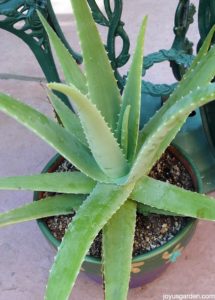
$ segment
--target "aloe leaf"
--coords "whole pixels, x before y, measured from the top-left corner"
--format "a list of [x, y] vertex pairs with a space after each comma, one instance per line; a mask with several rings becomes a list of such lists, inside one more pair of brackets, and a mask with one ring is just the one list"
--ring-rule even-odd
[[[197, 57], [197, 58], [186, 73], [185, 74], [182, 79], [179, 83], [175, 91], [170, 97], [166, 103], [167, 103], [167, 107], [170, 106], [188, 93], [192, 91], [198, 87], [202, 87], [210, 83], [213, 78], [215, 74], [215, 72], [211, 65], [215, 62], [215, 48], [214, 46], [212, 46], [208, 53], [199, 53], [202, 55], [200, 60], [198, 56]], [[202, 50], [206, 51], [206, 49], [204, 46]]]
[[90, 102], [86, 97], [73, 87], [57, 83], [50, 83], [48, 86], [53, 89], [63, 93], [71, 98], [74, 103], [76, 109], [79, 116], [87, 139], [92, 153], [94, 157], [98, 164], [105, 174], [113, 178], [125, 175], [128, 170], [127, 167], [127, 162], [125, 158], [121, 149], [107, 124], [95, 105]]
[[155, 214], [169, 216], [183, 216], [180, 214], [171, 212], [166, 210], [160, 209], [147, 205], [140, 203], [138, 203], [137, 207], [137, 211], [145, 216], [148, 216], [152, 214]]
[[87, 175], [94, 179], [102, 181], [110, 181], [107, 177], [101, 170], [98, 166], [95, 160], [88, 149], [66, 130], [64, 128], [36, 110], [25, 104], [7, 95], [0, 93], [0, 111], [1, 111], [12, 117], [32, 131], [60, 153], [64, 157], [74, 165], [78, 169]]
[[66, 129], [73, 135], [83, 144], [88, 147], [88, 145], [82, 126], [78, 117], [78, 116], [73, 113], [72, 110], [67, 107], [55, 94], [50, 91], [48, 94], [51, 102], [65, 129]]
[[208, 84], [207, 86], [198, 89], [190, 93], [186, 96], [181, 99], [172, 106], [166, 112], [161, 119], [156, 123], [156, 127], [154, 129], [151, 133], [150, 137], [146, 139], [140, 151], [132, 168], [128, 177], [128, 181], [137, 180], [143, 176], [143, 175], [147, 175], [150, 170], [168, 146], [175, 136], [177, 132], [183, 124], [190, 113], [197, 108], [215, 99], [215, 84]]
[[72, 172], [50, 173], [45, 173], [36, 175], [26, 176], [18, 176], [12, 177], [0, 178], [0, 190], [6, 189], [13, 190], [23, 190], [40, 191], [55, 192], [62, 193], [85, 194], [89, 194], [95, 186], [95, 181], [83, 174], [77, 171]]
[[208, 51], [211, 45], [212, 39], [214, 35], [215, 31], [215, 25], [213, 25], [209, 32], [200, 49], [192, 64], [192, 67], [196, 67], [194, 66], [197, 65], [206, 54]]
[[131, 195], [132, 199], [141, 203], [154, 207], [158, 209], [167, 210], [174, 213], [190, 217], [198, 218], [208, 220], [215, 220], [215, 200], [205, 195], [199, 194], [194, 192], [188, 191], [165, 182], [162, 182], [145, 176], [135, 187]]
[[37, 12], [39, 17], [45, 29], [51, 43], [55, 51], [58, 58], [64, 74], [66, 82], [69, 84], [71, 83], [72, 84], [84, 94], [87, 94], [88, 90], [87, 87], [86, 78], [72, 56], [61, 41], [55, 32], [51, 27], [43, 16], [38, 10]]
[[86, 197], [82, 195], [58, 195], [43, 199], [39, 201], [35, 201], [31, 203], [15, 209], [4, 213], [0, 213], [0, 227], [2, 227], [18, 223], [23, 223], [21, 222], [29, 221], [46, 217], [64, 214], [70, 214], [73, 210], [77, 210], [82, 203]]
[[135, 226], [136, 220], [136, 203], [132, 201], [127, 200], [117, 212], [113, 216], [104, 227], [103, 232], [103, 264], [104, 268], [105, 290], [105, 300], [111, 300], [115, 299], [119, 300], [123, 300], [127, 299], [127, 295], [129, 286], [130, 275], [131, 269], [132, 253], [133, 247]]
[[215, 63], [215, 48], [213, 45], [208, 53], [208, 47], [215, 30], [215, 27], [213, 27], [208, 37], [203, 44], [196, 58], [189, 69], [183, 77], [179, 83], [175, 91], [171, 94], [169, 98], [162, 107], [144, 127], [141, 131], [139, 135], [138, 148], [139, 149], [147, 137], [151, 135], [151, 133], [154, 129], [156, 127], [157, 121], [161, 119], [163, 115], [173, 104], [179, 100], [184, 96], [190, 92], [196, 89], [197, 86], [202, 87], [206, 85], [211, 82], [215, 75], [215, 69], [212, 67]]
[[141, 98], [142, 74], [143, 60], [144, 40], [147, 21], [147, 17], [145, 17], [142, 24], [139, 35], [138, 36], [136, 49], [134, 55], [129, 73], [122, 100], [122, 106], [120, 112], [118, 127], [118, 136], [120, 141], [120, 135], [122, 127], [124, 113], [128, 105], [131, 105], [130, 116], [129, 114], [128, 133], [128, 160], [132, 161], [135, 155], [136, 151], [139, 129], [140, 112]]
[[93, 240], [99, 232], [111, 217], [121, 206], [129, 196], [133, 188], [134, 184], [123, 186], [98, 184], [94, 190], [84, 202], [78, 211], [67, 231], [61, 244], [49, 277], [45, 298], [47, 300], [64, 300], [68, 298], [80, 269], [85, 256]]
[[129, 105], [128, 105], [125, 110], [124, 112], [122, 124], [121, 135], [121, 145], [123, 152], [127, 158], [128, 144], [128, 130], [129, 130], [128, 126], [129, 122], [129, 118], [131, 106]]
[[97, 107], [105, 119], [108, 124], [112, 129], [115, 132], [118, 116], [120, 109], [120, 103], [121, 99], [120, 94], [115, 77], [106, 52], [102, 42], [97, 28], [86, 0], [71, 0], [72, 5], [77, 25], [77, 29], [79, 36], [83, 54], [83, 58], [87, 80], [88, 85], [89, 97]]

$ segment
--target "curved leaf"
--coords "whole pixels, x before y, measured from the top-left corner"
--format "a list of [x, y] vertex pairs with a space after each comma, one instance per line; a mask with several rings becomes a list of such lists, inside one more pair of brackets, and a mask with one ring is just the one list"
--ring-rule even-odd
[[82, 94], [76, 89], [74, 87], [56, 83], [51, 83], [47, 85], [52, 89], [59, 91], [70, 97], [74, 103], [76, 109], [81, 121], [87, 139], [92, 153], [94, 157], [98, 164], [105, 174], [113, 178], [122, 176], [126, 174], [128, 170], [127, 166], [127, 162], [119, 146], [110, 129], [102, 116], [94, 104], [93, 104]]
[[6, 189], [13, 190], [21, 190], [42, 191], [62, 193], [85, 194], [89, 194], [95, 186], [96, 182], [91, 179], [85, 175], [77, 171], [72, 172], [52, 173], [45, 173], [37, 175], [25, 176], [8, 177], [4, 178], [0, 178], [0, 190]]
[[207, 86], [198, 89], [190, 93], [178, 101], [167, 110], [160, 120], [158, 120], [152, 131], [149, 136], [145, 141], [142, 147], [139, 152], [135, 162], [128, 177], [128, 181], [136, 180], [140, 179], [143, 175], [147, 175], [150, 170], [174, 138], [176, 134], [184, 123], [189, 114], [194, 110], [199, 107], [215, 99], [215, 84], [208, 84]]
[[192, 64], [192, 67], [195, 67], [201, 60], [208, 51], [211, 45], [212, 41], [215, 31], [215, 25], [213, 25], [204, 41], [204, 42], [201, 47], [199, 51]]
[[58, 58], [64, 74], [66, 82], [70, 84], [71, 83], [72, 84], [83, 93], [87, 94], [88, 91], [86, 82], [86, 78], [82, 72], [80, 68], [75, 61], [72, 56], [61, 41], [60, 39], [52, 28], [48, 23], [41, 13], [37, 11], [39, 17], [45, 29], [51, 43], [55, 51]]
[[135, 187], [131, 195], [132, 199], [141, 203], [160, 209], [169, 211], [178, 214], [191, 217], [215, 221], [215, 200], [205, 195], [199, 194], [194, 192], [188, 191], [165, 182], [158, 181], [149, 177], [143, 177]]
[[215, 27], [213, 27], [208, 37], [205, 41], [200, 50], [197, 56], [193, 62], [191, 66], [182, 79], [179, 83], [175, 91], [170, 95], [169, 99], [165, 103], [153, 117], [144, 127], [141, 131], [139, 137], [138, 146], [138, 150], [146, 139], [150, 135], [156, 124], [162, 117], [163, 115], [170, 107], [184, 96], [193, 91], [198, 87], [203, 87], [211, 82], [215, 75], [215, 68], [213, 67], [215, 63], [215, 48], [213, 45], [207, 53], [210, 41], [210, 40], [214, 33]]
[[15, 209], [8, 212], [2, 213], [0, 215], [0, 227], [2, 227], [14, 224], [33, 220], [51, 216], [65, 214], [70, 214], [73, 210], [77, 210], [82, 203], [85, 199], [85, 196], [81, 195], [57, 195], [43, 199], [39, 201], [35, 201], [31, 203]]
[[71, 112], [73, 111], [67, 107], [55, 94], [50, 91], [49, 93], [49, 97], [51, 102], [65, 129], [66, 129], [70, 132], [69, 133], [76, 137], [81, 143], [88, 147], [88, 145], [82, 126], [78, 117], [75, 113]]
[[32, 131], [60, 153], [64, 157], [74, 165], [78, 169], [87, 175], [94, 179], [101, 181], [110, 181], [107, 177], [101, 170], [87, 147], [80, 143], [77, 139], [61, 126], [50, 119], [36, 110], [25, 104], [7, 95], [0, 93], [0, 111], [1, 111], [12, 117]]

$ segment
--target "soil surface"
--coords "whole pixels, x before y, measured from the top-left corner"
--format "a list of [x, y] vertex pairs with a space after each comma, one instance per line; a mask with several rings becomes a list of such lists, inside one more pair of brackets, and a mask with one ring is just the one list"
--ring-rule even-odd
[[[189, 219], [184, 217], [164, 216], [154, 214], [147, 216], [137, 213], [135, 236], [133, 248], [133, 256], [134, 256], [148, 252], [164, 244], [173, 238], [187, 223]], [[189, 190], [195, 190], [190, 175], [182, 164], [168, 149], [162, 156], [152, 169], [149, 176], [162, 181], [167, 181], [170, 183]], [[44, 220], [54, 236], [61, 241], [65, 233], [66, 228], [71, 221], [75, 214], [75, 212], [65, 216], [58, 216], [46, 218]], [[94, 241], [89, 251], [89, 254], [100, 259], [102, 250], [102, 232], [100, 232]], [[57, 172], [67, 172], [76, 169], [66, 160], [58, 167]], [[47, 197], [47, 194], [43, 195]]]

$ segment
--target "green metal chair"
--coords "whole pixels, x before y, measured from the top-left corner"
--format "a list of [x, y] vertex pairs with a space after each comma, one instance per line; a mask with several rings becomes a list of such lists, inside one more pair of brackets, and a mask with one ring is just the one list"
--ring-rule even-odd
[[[60, 81], [59, 75], [55, 66], [51, 49], [47, 36], [36, 13], [36, 9], [40, 10], [79, 64], [81, 64], [82, 60], [81, 56], [72, 49], [65, 38], [61, 30], [51, 4], [50, 0], [0, 0], [0, 28], [4, 29], [14, 34], [20, 38], [30, 47], [43, 71], [47, 81]], [[174, 31], [175, 37], [171, 49], [163, 50], [151, 54], [145, 57], [144, 64], [143, 77], [147, 70], [155, 64], [165, 61], [169, 61], [174, 75], [176, 79], [176, 83], [171, 85], [163, 84], [156, 84], [142, 80], [142, 102], [144, 109], [142, 113], [141, 126], [149, 119], [168, 97], [174, 89], [193, 59], [193, 45], [186, 37], [189, 27], [193, 22], [193, 17], [196, 11], [196, 7], [187, 0], [180, 0], [176, 9]], [[191, 156], [200, 170], [203, 179], [205, 192], [214, 190], [215, 184], [215, 101], [201, 109], [193, 112], [184, 126], [174, 141], [184, 148]], [[129, 38], [124, 29], [124, 24], [121, 19], [123, 7], [123, 0], [114, 0], [112, 6], [109, 0], [103, 0], [106, 14], [104, 15], [97, 5], [96, 0], [87, 0], [92, 10], [95, 22], [107, 28], [107, 41], [105, 42], [109, 57], [119, 85], [120, 89], [123, 90], [126, 78], [120, 74], [119, 69], [128, 62], [130, 45]], [[200, 38], [197, 44], [197, 51], [215, 22], [215, 0], [199, 0], [198, 9], [198, 22]], [[116, 55], [116, 37], [122, 39], [122, 48], [120, 53]], [[62, 100], [69, 106], [69, 103], [67, 99], [62, 96]]]

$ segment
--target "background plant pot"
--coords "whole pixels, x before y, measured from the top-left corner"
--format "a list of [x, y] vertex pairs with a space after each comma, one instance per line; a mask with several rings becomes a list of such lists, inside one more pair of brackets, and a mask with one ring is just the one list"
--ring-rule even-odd
[[[150, 282], [158, 277], [169, 265], [177, 260], [184, 248], [192, 238], [198, 221], [194, 219], [190, 219], [184, 228], [177, 233], [175, 237], [165, 244], [145, 254], [136, 256], [132, 261], [130, 288], [137, 287]], [[169, 150], [181, 161], [191, 176], [196, 190], [201, 192], [201, 179], [199, 173], [188, 156], [180, 149], [174, 146], [170, 146]], [[97, 282], [102, 283], [102, 267], [101, 260], [87, 255], [82, 266], [82, 271], [91, 278]], [[47, 226], [43, 219], [37, 221], [40, 228], [46, 238], [50, 243], [53, 246], [57, 249], [59, 247], [60, 243], [53, 235]], [[64, 159], [58, 154], [51, 159], [45, 167], [42, 172], [54, 172]], [[34, 192], [34, 202], [42, 198], [42, 192]]]

